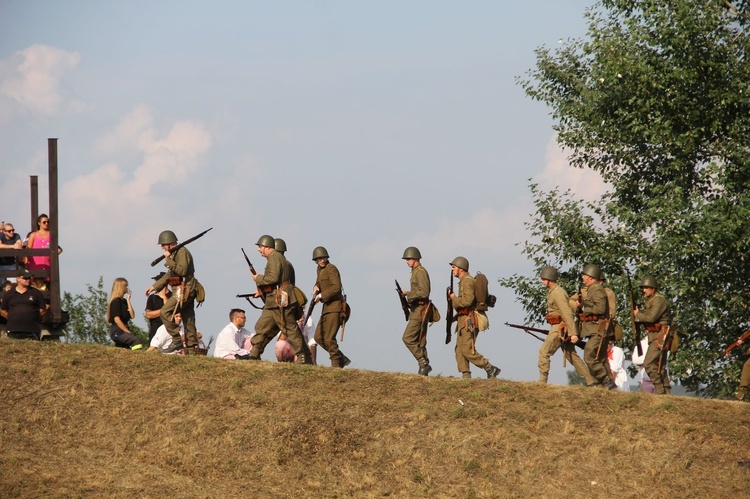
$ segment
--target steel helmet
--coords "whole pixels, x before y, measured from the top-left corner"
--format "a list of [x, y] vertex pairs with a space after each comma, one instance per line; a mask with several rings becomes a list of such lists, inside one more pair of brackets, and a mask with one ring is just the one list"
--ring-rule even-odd
[[455, 266], [460, 268], [467, 272], [469, 271], [469, 263], [467, 259], [461, 256], [457, 256], [450, 264], [451, 265], [455, 265]]
[[421, 254], [418, 248], [414, 247], [407, 247], [404, 251], [402, 258], [403, 259], [417, 259], [417, 260], [422, 258]]
[[599, 266], [595, 264], [588, 264], [583, 268], [582, 274], [587, 275], [597, 280], [601, 280], [601, 272]]
[[643, 287], [647, 287], [656, 289], [657, 287], [657, 282], [654, 276], [650, 275], [647, 275], [642, 278], [640, 287], [643, 288]]
[[256, 246], [261, 246], [265, 247], [274, 248], [275, 250], [275, 241], [273, 237], [269, 235], [262, 235], [256, 244]]
[[162, 245], [176, 243], [178, 240], [174, 232], [170, 230], [166, 230], [161, 232], [158, 238], [158, 245]]
[[283, 253], [287, 251], [287, 247], [285, 242], [283, 239], [279, 238], [275, 238], [274, 243], [275, 241], [275, 250]]
[[541, 269], [539, 278], [557, 282], [558, 278], [558, 273], [557, 269], [551, 266], [546, 266]]
[[320, 258], [329, 258], [328, 252], [327, 251], [324, 247], [320, 246], [318, 246], [313, 250], [312, 259], [314, 261]]

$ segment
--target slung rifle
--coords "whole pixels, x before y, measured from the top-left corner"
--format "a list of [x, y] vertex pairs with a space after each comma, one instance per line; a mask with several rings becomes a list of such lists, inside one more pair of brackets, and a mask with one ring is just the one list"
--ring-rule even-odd
[[[169, 250], [170, 255], [175, 253], [181, 248], [200, 238], [212, 229], [212, 227], [197, 235], [186, 240], [181, 243], [177, 244], [176, 246]], [[152, 267], [159, 263], [162, 260], [166, 258], [163, 254], [151, 262]]]

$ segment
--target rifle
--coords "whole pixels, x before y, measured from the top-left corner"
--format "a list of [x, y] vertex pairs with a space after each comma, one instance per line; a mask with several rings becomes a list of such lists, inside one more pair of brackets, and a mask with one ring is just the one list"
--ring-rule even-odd
[[722, 356], [727, 357], [731, 351], [745, 341], [750, 338], [750, 329], [749, 329], [738, 338], [735, 342], [731, 344], [726, 348], [724, 354]]
[[629, 295], [631, 314], [631, 323], [633, 327], [634, 335], [634, 340], [638, 355], [639, 356], [643, 356], [643, 351], [641, 345], [641, 327], [640, 323], [636, 322], [635, 315], [635, 310], [636, 306], [634, 293], [632, 285], [631, 277], [629, 269], [626, 269], [626, 273], [628, 282], [629, 291]]
[[408, 321], [410, 312], [409, 308], [408, 303], [405, 296], [403, 295], [402, 290], [397, 280], [395, 280], [396, 288], [400, 302], [401, 302], [401, 306], [405, 315], [405, 320]]
[[264, 308], [256, 305], [249, 299], [255, 297], [255, 293], [249, 293], [247, 294], [237, 294], [236, 297], [246, 299], [251, 306], [256, 309], [261, 310]]
[[316, 301], [317, 294], [313, 294], [302, 324], [302, 329], [303, 331], [309, 319], [317, 302]]
[[446, 338], [445, 343], [450, 345], [451, 339], [451, 328], [454, 321], [454, 312], [450, 296], [454, 290], [454, 276], [451, 270], [451, 275], [450, 286], [446, 290], [447, 305], [446, 322]]
[[[250, 261], [243, 247], [241, 250], [246, 261], [252, 276], [258, 275], [253, 265]], [[253, 294], [238, 294], [237, 297], [245, 298], [254, 308], [258, 309], [262, 309], [264, 307], [259, 307], [252, 303], [250, 299], [256, 296]], [[259, 286], [255, 285], [258, 291], [263, 302], [265, 303], [265, 294], [261, 291]]]
[[[178, 244], [169, 251], [170, 255], [176, 253], [179, 249], [196, 240], [200, 238], [212, 229], [212, 227], [197, 235], [182, 242]], [[166, 257], [162, 255], [152, 261], [150, 265], [153, 267], [158, 263]]]
[[[540, 337], [534, 334], [534, 332], [539, 333], [546, 335], [549, 333], [549, 330], [542, 329], [524, 325], [512, 324], [508, 322], [504, 322], [506, 326], [523, 330], [528, 334], [543, 342], [545, 341], [545, 338]], [[584, 350], [586, 344], [587, 343], [580, 339], [574, 345]]]
[[340, 341], [343, 342], [346, 323], [347, 301], [347, 295], [342, 293], [342, 308], [340, 318], [341, 316], [341, 332]]

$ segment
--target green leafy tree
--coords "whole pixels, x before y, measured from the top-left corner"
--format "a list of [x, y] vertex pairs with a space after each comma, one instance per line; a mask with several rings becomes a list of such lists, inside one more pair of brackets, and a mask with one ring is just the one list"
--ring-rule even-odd
[[[103, 288], [103, 277], [100, 275], [96, 287], [87, 283], [88, 295], [78, 294], [74, 295], [68, 292], [64, 293], [62, 300], [62, 308], [69, 312], [70, 320], [66, 327], [68, 341], [72, 343], [89, 343], [112, 344], [109, 335], [109, 325], [106, 321], [109, 295]], [[130, 331], [138, 337], [144, 345], [148, 343], [148, 333], [130, 321]]]
[[[587, 262], [600, 263], [622, 304], [626, 289], [625, 268], [634, 271], [636, 288], [642, 275], [655, 274], [680, 324], [681, 349], [670, 361], [670, 374], [690, 390], [710, 396], [723, 396], [736, 389], [741, 363], [718, 358], [725, 345], [733, 341], [749, 324], [750, 230], [750, 64], [750, 2], [682, 0], [602, 0], [587, 10], [588, 36], [563, 42], [556, 49], [538, 48], [536, 67], [519, 80], [527, 95], [550, 106], [558, 141], [568, 152], [572, 167], [596, 170], [609, 186], [608, 192], [595, 202], [584, 202], [571, 192], [544, 192], [535, 184], [530, 185], [536, 210], [527, 226], [533, 237], [523, 245], [523, 253], [539, 267], [550, 263], [563, 271], [561, 283], [569, 290], [578, 286], [581, 267]], [[541, 319], [544, 303], [537, 298], [538, 277], [513, 276], [499, 281], [514, 289], [531, 320]], [[619, 306], [620, 323], [629, 326], [629, 310]], [[632, 347], [632, 336], [625, 343]]]

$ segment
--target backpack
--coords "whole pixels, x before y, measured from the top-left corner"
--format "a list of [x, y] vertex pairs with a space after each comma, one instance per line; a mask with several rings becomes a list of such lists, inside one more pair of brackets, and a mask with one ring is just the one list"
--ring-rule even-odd
[[478, 311], [483, 312], [495, 306], [497, 300], [496, 296], [489, 294], [488, 287], [488, 280], [486, 276], [480, 272], [477, 272], [475, 279], [475, 292], [477, 304], [475, 309]]

